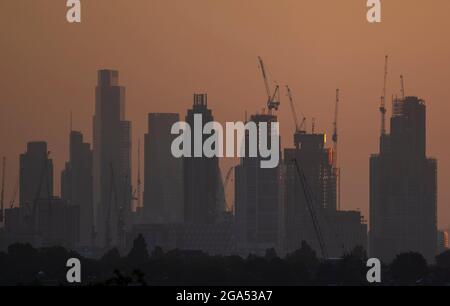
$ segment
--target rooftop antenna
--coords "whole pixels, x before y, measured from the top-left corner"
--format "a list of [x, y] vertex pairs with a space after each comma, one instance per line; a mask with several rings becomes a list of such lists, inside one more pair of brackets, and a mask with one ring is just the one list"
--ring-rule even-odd
[[402, 75], [400, 75], [401, 87], [402, 100], [406, 99], [405, 98], [405, 89], [404, 80], [404, 76]]

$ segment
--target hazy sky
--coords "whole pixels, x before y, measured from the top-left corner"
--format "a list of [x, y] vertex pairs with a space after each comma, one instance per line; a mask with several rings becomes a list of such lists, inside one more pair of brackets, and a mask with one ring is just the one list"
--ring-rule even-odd
[[[448, 135], [450, 124], [450, 0], [408, 0], [382, 1], [382, 24], [369, 24], [366, 20], [366, 0], [106, 0], [82, 1], [82, 24], [68, 24], [65, 19], [66, 9], [64, 0], [0, 0], [0, 154], [8, 159], [6, 201], [10, 200], [18, 174], [18, 155], [25, 150], [27, 140], [47, 140], [55, 165], [56, 190], [59, 190], [59, 176], [68, 155], [69, 112], [73, 112], [74, 129], [83, 131], [88, 141], [92, 142], [92, 117], [94, 109], [94, 91], [98, 68], [112, 68], [120, 70], [121, 84], [127, 87], [126, 117], [133, 122], [133, 162], [136, 167], [137, 141], [146, 131], [147, 112], [179, 112], [184, 117], [187, 108], [191, 106], [193, 92], [208, 92], [209, 104], [218, 122], [243, 120], [245, 109], [250, 113], [259, 112], [265, 105], [265, 92], [257, 63], [257, 55], [262, 56], [273, 78], [281, 84], [289, 84], [295, 96], [297, 110], [307, 115], [309, 129], [312, 117], [317, 118], [316, 130], [332, 132], [335, 88], [340, 87], [342, 96], [339, 122], [340, 134], [339, 155], [342, 168], [342, 208], [359, 209], [367, 216], [368, 207], [369, 155], [377, 152], [380, 123], [378, 108], [382, 86], [384, 54], [391, 56], [388, 95], [400, 93], [399, 74], [405, 74], [406, 95], [416, 95], [427, 100], [428, 155], [438, 159], [439, 197], [439, 227], [450, 227], [450, 167]], [[283, 146], [292, 146], [292, 133], [294, 126], [287, 98], [283, 96], [279, 114]], [[225, 170], [233, 161], [222, 161]]]

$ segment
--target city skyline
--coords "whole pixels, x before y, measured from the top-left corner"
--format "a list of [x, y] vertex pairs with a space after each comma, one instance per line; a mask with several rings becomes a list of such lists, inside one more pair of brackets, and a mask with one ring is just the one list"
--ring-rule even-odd
[[[3, 63], [6, 73], [0, 79], [5, 89], [2, 93], [1, 140], [8, 146], [0, 154], [7, 156], [7, 182], [4, 199], [8, 202], [12, 194], [18, 173], [18, 155], [23, 152], [28, 140], [47, 140], [55, 165], [54, 173], [61, 173], [68, 155], [69, 112], [73, 112], [73, 127], [84, 134], [87, 142], [92, 143], [93, 88], [95, 83], [95, 71], [101, 68], [117, 68], [121, 73], [121, 84], [127, 87], [127, 119], [135, 124], [133, 131], [133, 186], [135, 181], [138, 138], [143, 143], [147, 112], [175, 112], [181, 114], [189, 107], [191, 94], [200, 90], [209, 93], [212, 108], [219, 122], [243, 119], [245, 110], [251, 115], [264, 107], [264, 91], [256, 60], [256, 55], [262, 55], [266, 60], [273, 78], [283, 84], [288, 83], [293, 88], [297, 109], [309, 118], [317, 117], [317, 131], [327, 130], [327, 135], [331, 136], [334, 96], [334, 88], [340, 87], [343, 95], [340, 119], [340, 163], [343, 169], [342, 196], [342, 207], [346, 209], [360, 209], [368, 216], [369, 197], [368, 186], [369, 169], [368, 158], [378, 148], [379, 120], [378, 108], [382, 82], [384, 53], [391, 55], [392, 69], [389, 80], [389, 94], [399, 92], [399, 75], [404, 72], [407, 94], [423, 97], [428, 102], [430, 114], [428, 153], [439, 160], [438, 198], [439, 228], [450, 227], [448, 203], [450, 199], [446, 186], [450, 164], [446, 157], [450, 151], [445, 141], [448, 88], [432, 84], [443, 84], [449, 75], [437, 63], [444, 62], [449, 49], [448, 43], [439, 39], [439, 32], [444, 38], [446, 22], [438, 16], [427, 29], [435, 34], [426, 39], [427, 31], [418, 31], [424, 41], [412, 51], [409, 46], [403, 46], [391, 37], [403, 31], [414, 34], [424, 22], [423, 17], [429, 22], [431, 13], [440, 14], [438, 7], [408, 6], [400, 11], [401, 4], [386, 4], [384, 13], [387, 26], [381, 25], [379, 30], [373, 30], [361, 20], [362, 31], [350, 30], [344, 25], [345, 19], [364, 18], [339, 9], [339, 17], [331, 16], [313, 4], [303, 7], [321, 14], [328, 20], [318, 20], [314, 36], [307, 34], [291, 15], [283, 25], [293, 22], [288, 33], [302, 35], [278, 38], [274, 30], [268, 33], [279, 43], [283, 42], [291, 46], [291, 52], [267, 46], [251, 35], [261, 23], [253, 21], [254, 25], [244, 24], [244, 13], [234, 12], [237, 2], [222, 6], [222, 13], [200, 1], [196, 1], [204, 6], [201, 10], [212, 14], [200, 24], [219, 18], [210, 31], [224, 39], [218, 42], [208, 31], [198, 29], [192, 16], [183, 17], [183, 8], [192, 14], [197, 6], [176, 8], [169, 4], [156, 3], [154, 9], [169, 8], [178, 17], [186, 22], [191, 34], [160, 20], [167, 40], [144, 22], [144, 13], [138, 13], [139, 8], [150, 8], [144, 1], [131, 10], [137, 21], [128, 27], [115, 12], [123, 5], [116, 3], [102, 13], [99, 4], [85, 4], [90, 14], [77, 29], [66, 26], [50, 3], [42, 8], [36, 7], [35, 13], [48, 20], [50, 25], [42, 24], [33, 16], [14, 21], [10, 18], [2, 18], [2, 31], [6, 31], [8, 23], [16, 25], [6, 37], [5, 52], [6, 58], [16, 55], [28, 68], [17, 62]], [[389, 26], [389, 15], [399, 14], [400, 22], [381, 47], [369, 44], [369, 53], [351, 58], [353, 39], [366, 41], [362, 35], [381, 37]], [[281, 125], [282, 147], [289, 147], [294, 129], [287, 98], [283, 97], [278, 115]], [[105, 27], [95, 21], [95, 15], [117, 17], [114, 27], [118, 35], [107, 35]], [[101, 42], [113, 43], [117, 50], [105, 55], [89, 33], [94, 28]], [[33, 31], [46, 41], [47, 45], [35, 46], [21, 39]], [[69, 51], [75, 45], [61, 35], [75, 38], [76, 43], [92, 43], [92, 51]], [[293, 1], [282, 1], [283, 5], [274, 12], [278, 16], [287, 12]], [[328, 43], [336, 49], [329, 53], [322, 51], [314, 57], [311, 53]], [[271, 6], [264, 0], [257, 11], [269, 16]], [[238, 13], [236, 28], [228, 28], [231, 24], [227, 17]], [[171, 47], [182, 46], [192, 40], [191, 47], [181, 49], [179, 56]], [[242, 47], [243, 53], [238, 55], [231, 49], [235, 42]], [[191, 59], [178, 66], [168, 58]], [[222, 172], [231, 164], [236, 164], [235, 160], [223, 160]], [[244, 12], [256, 7], [255, 1], [242, 6]], [[202, 44], [202, 37], [217, 43], [217, 47]], [[361, 65], [366, 71], [348, 69], [340, 76], [340, 70]], [[229, 67], [213, 63], [222, 56]], [[242, 26], [242, 32], [233, 39], [228, 36]], [[78, 62], [80, 58], [86, 58], [78, 70], [71, 63]], [[50, 26], [59, 25], [67, 31], [51, 31]], [[20, 4], [5, 4], [4, 13], [8, 8], [17, 9]], [[66, 55], [50, 60], [54, 54], [67, 50]], [[119, 45], [119, 41], [133, 49], [127, 53]], [[343, 31], [341, 40], [330, 39], [339, 31]], [[417, 18], [417, 25], [405, 23], [412, 17]], [[56, 174], [55, 190], [59, 193], [59, 180]], [[157, 37], [162, 40], [161, 46], [157, 44], [151, 37]], [[168, 37], [178, 38], [178, 43], [171, 44]], [[360, 6], [348, 4], [354, 11]], [[243, 42], [244, 38], [250, 38], [251, 44]], [[279, 60], [278, 52], [282, 54], [285, 60]], [[343, 41], [342, 46], [330, 43]], [[124, 33], [136, 33], [127, 38]], [[145, 66], [137, 62], [147, 60]], [[288, 38], [300, 41], [294, 44]], [[304, 18], [306, 9], [300, 12]], [[338, 29], [330, 29], [334, 23]], [[169, 49], [170, 56], [163, 55]], [[55, 118], [51, 126], [49, 118]], [[361, 52], [368, 50], [359, 46]], [[155, 65], [159, 59], [163, 64]], [[448, 7], [443, 1], [441, 7]], [[335, 4], [330, 4], [331, 12]], [[167, 88], [163, 83], [171, 83]], [[11, 138], [11, 128], [15, 131]]]

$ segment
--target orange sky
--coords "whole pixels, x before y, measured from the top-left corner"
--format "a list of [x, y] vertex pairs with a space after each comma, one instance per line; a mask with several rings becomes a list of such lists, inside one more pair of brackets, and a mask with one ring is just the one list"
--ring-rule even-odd
[[[262, 110], [265, 103], [265, 93], [257, 63], [257, 55], [263, 56], [272, 77], [281, 84], [290, 84], [296, 99], [296, 108], [308, 117], [317, 117], [317, 130], [332, 131], [335, 88], [341, 88], [342, 99], [339, 122], [340, 132], [340, 161], [342, 168], [342, 208], [347, 209], [361, 209], [367, 217], [368, 203], [369, 155], [377, 151], [380, 121], [378, 107], [382, 84], [384, 54], [390, 54], [389, 95], [399, 93], [399, 74], [405, 74], [406, 94], [420, 96], [426, 100], [428, 115], [428, 155], [438, 159], [439, 195], [439, 227], [450, 227], [450, 191], [446, 184], [450, 179], [450, 146], [447, 139], [447, 131], [450, 126], [450, 39], [450, 0], [383, 0], [382, 24], [369, 24], [366, 20], [365, 0], [108, 0], [82, 1], [82, 24], [68, 24], [65, 19], [65, 1], [43, 0], [1, 0], [0, 7], [0, 154], [8, 158], [6, 201], [10, 200], [18, 173], [18, 155], [24, 151], [28, 140], [47, 140], [55, 162], [56, 190], [59, 190], [59, 176], [68, 154], [69, 111], [73, 112], [74, 128], [83, 132], [90, 142], [92, 138], [92, 120], [97, 69], [110, 68], [120, 69], [121, 83], [127, 87], [127, 118], [133, 122], [133, 156], [136, 157], [137, 139], [144, 137], [147, 112], [180, 112], [183, 117], [191, 102], [192, 93], [206, 91], [209, 96], [209, 104], [218, 121], [243, 120], [245, 110], [252, 113]], [[294, 125], [287, 98], [283, 98], [279, 114], [283, 146], [291, 146]], [[233, 162], [228, 160], [222, 162], [226, 168]]]

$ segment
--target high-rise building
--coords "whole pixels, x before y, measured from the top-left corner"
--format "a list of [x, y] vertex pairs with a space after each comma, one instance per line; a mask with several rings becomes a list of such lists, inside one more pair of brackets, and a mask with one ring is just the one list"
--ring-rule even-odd
[[[245, 256], [251, 253], [263, 254], [269, 248], [279, 249], [281, 232], [280, 228], [282, 207], [282, 182], [281, 169], [280, 165], [273, 168], [262, 168], [260, 163], [263, 158], [258, 153], [256, 157], [251, 157], [246, 153], [246, 157], [242, 157], [240, 163], [235, 169], [235, 211], [236, 233], [236, 246], [239, 253]], [[269, 148], [271, 145], [271, 127], [274, 122], [277, 122], [277, 117], [270, 114], [251, 115], [250, 122], [254, 122], [258, 126], [256, 143], [259, 145], [261, 141], [261, 135], [265, 135], [259, 129], [259, 123], [263, 122], [267, 124], [268, 133], [265, 140]], [[246, 150], [248, 151], [250, 134], [247, 132], [245, 136]]]
[[71, 131], [70, 136], [70, 153], [69, 160], [66, 164], [64, 169], [61, 174], [61, 197], [70, 206], [79, 206], [79, 244], [83, 246], [90, 246], [94, 244], [93, 229], [93, 185], [92, 162], [92, 151], [89, 143], [84, 143], [82, 133], [75, 131]]
[[212, 111], [207, 107], [207, 94], [195, 94], [193, 108], [188, 110], [186, 117], [186, 121], [192, 128], [191, 138], [192, 136], [191, 157], [183, 157], [184, 195], [184, 219], [186, 223], [203, 224], [214, 223], [220, 215], [225, 209], [224, 204], [225, 202], [220, 192], [221, 185], [219, 162], [217, 157], [195, 157], [195, 137], [201, 137], [201, 146], [210, 135], [196, 135], [194, 124], [194, 119], [195, 115], [201, 115], [202, 122], [201, 131], [206, 123], [214, 121]]
[[172, 156], [171, 149], [172, 142], [176, 136], [171, 134], [171, 129], [173, 125], [179, 121], [179, 115], [172, 113], [150, 113], [148, 116], [148, 132], [145, 136], [144, 163], [144, 217], [145, 223], [181, 223], [184, 221], [183, 180], [183, 160]]
[[125, 120], [125, 88], [119, 85], [119, 72], [114, 70], [99, 70], [98, 75], [98, 83], [96, 89], [96, 99], [95, 114], [93, 120], [94, 134], [93, 145], [94, 210], [98, 245], [103, 246], [124, 246], [125, 232], [129, 225], [129, 218], [131, 206], [131, 123]]
[[336, 211], [336, 179], [333, 172], [332, 159], [333, 157], [331, 148], [325, 148], [326, 140], [326, 134], [311, 134], [304, 132], [297, 132], [294, 136], [294, 140], [295, 148], [285, 148], [284, 153], [285, 177], [285, 248], [288, 253], [300, 248], [302, 241], [305, 241], [318, 252], [320, 253], [319, 244], [305, 197], [303, 187], [295, 164], [295, 160], [303, 172], [310, 187], [313, 197], [316, 213], [318, 216], [324, 237], [326, 234], [325, 214], [329, 215]]
[[[285, 148], [284, 154], [284, 251], [290, 253], [300, 248], [303, 241], [312, 247], [318, 254], [322, 255], [318, 235], [322, 236], [327, 255], [336, 258], [352, 251], [355, 247], [359, 246], [366, 250], [367, 244], [367, 227], [359, 211], [337, 211], [337, 180], [336, 173], [333, 168], [333, 162], [336, 157], [332, 149], [326, 147], [326, 134], [310, 134], [303, 131], [297, 131], [294, 135], [294, 142], [295, 148]], [[315, 229], [310, 209], [308, 205], [303, 184], [307, 184], [311, 193], [311, 202], [318, 227]], [[304, 183], [300, 179], [299, 174], [304, 175]]]
[[391, 261], [398, 253], [413, 251], [421, 253], [429, 262], [433, 262], [436, 251], [437, 223], [437, 161], [426, 157], [426, 107], [424, 101], [415, 97], [407, 97], [403, 99], [397, 99], [393, 101], [393, 113], [390, 122], [390, 134], [381, 135], [380, 153], [372, 155], [370, 159], [370, 244], [369, 251], [372, 257], [376, 257], [386, 262]]
[[48, 158], [49, 154], [47, 150], [47, 142], [29, 142], [27, 145], [27, 151], [20, 155], [20, 183], [19, 206], [30, 205], [39, 199], [50, 199], [53, 195], [53, 163], [51, 159]]

